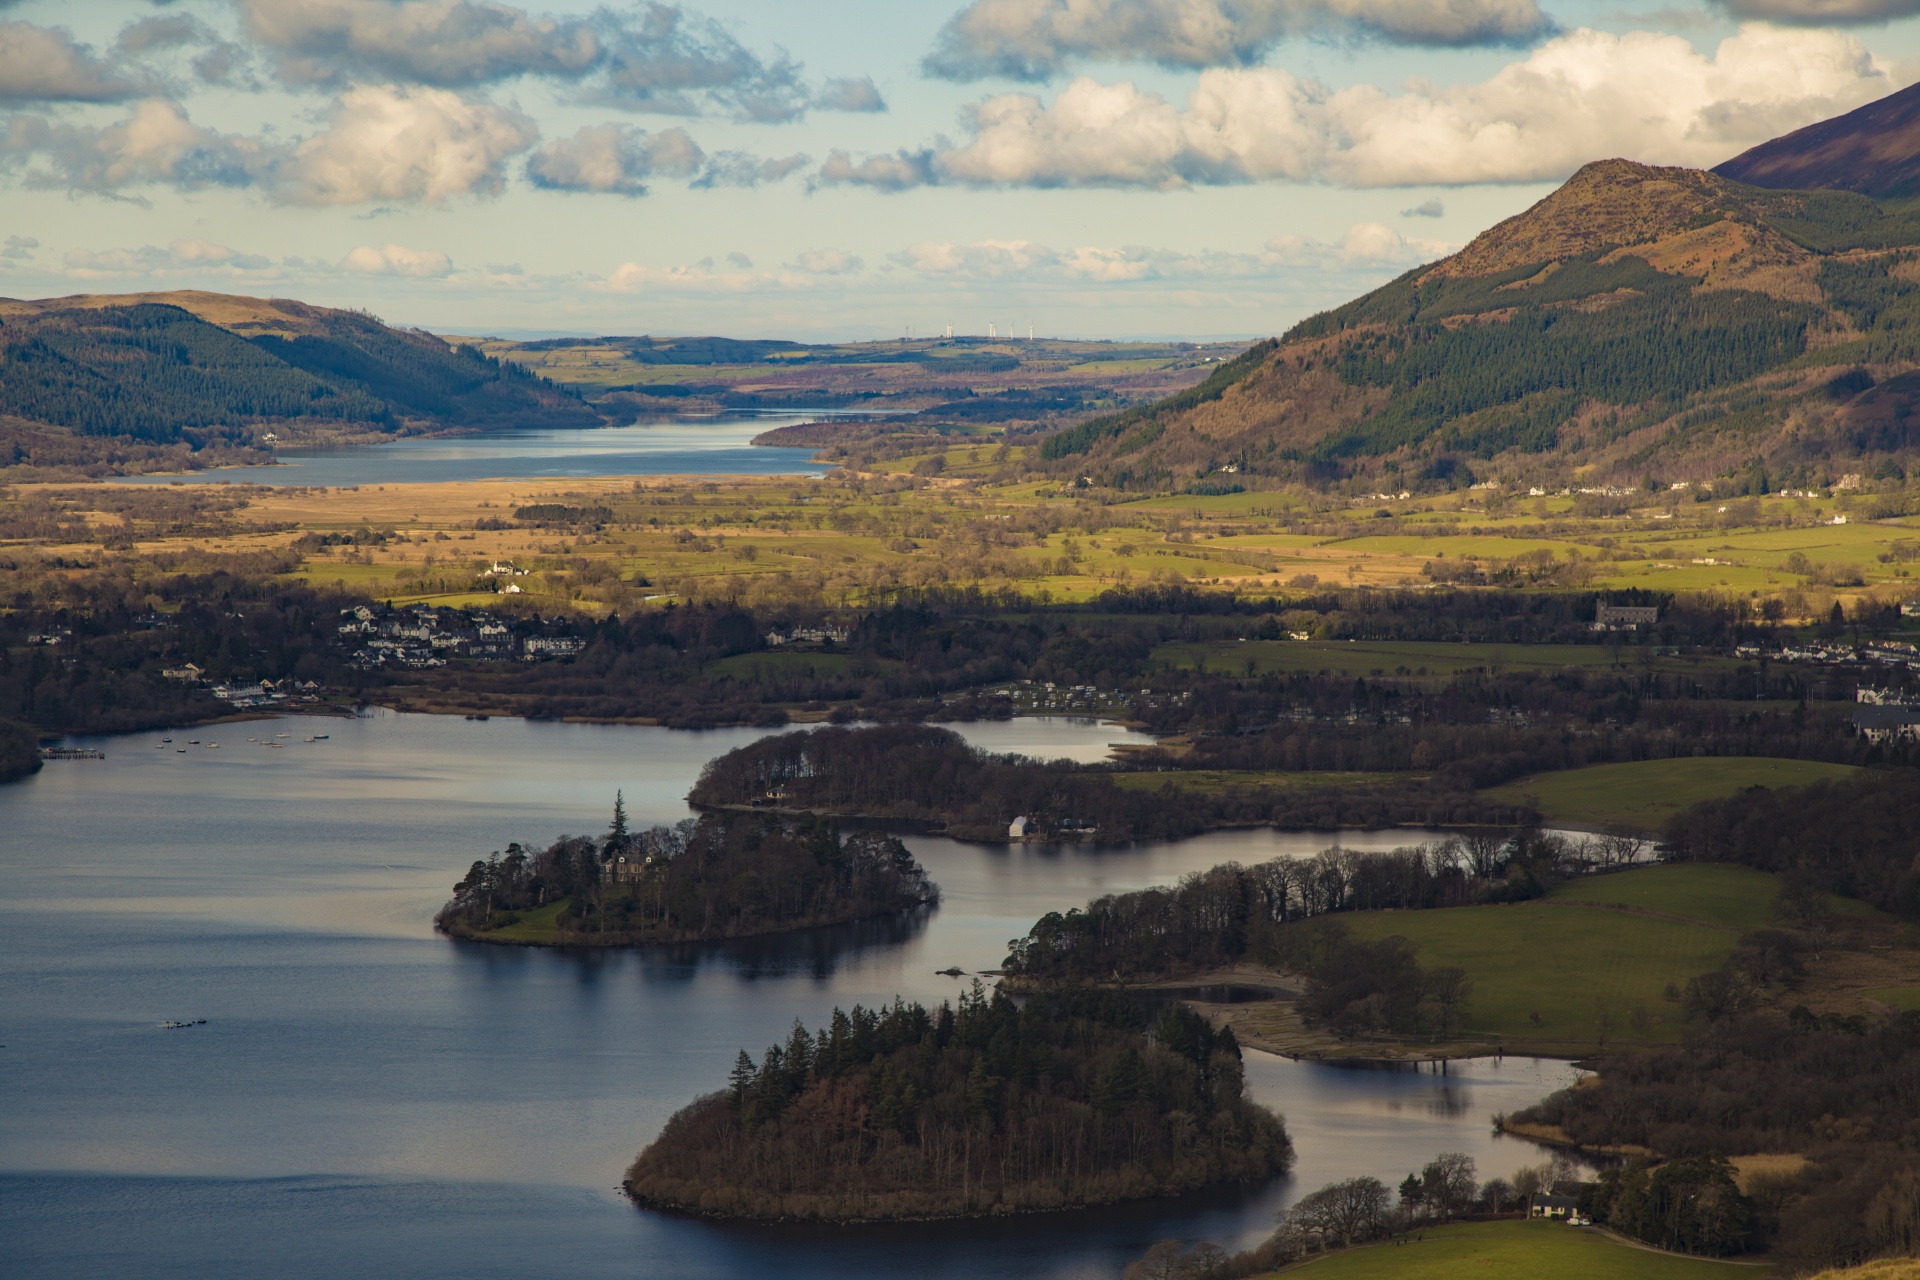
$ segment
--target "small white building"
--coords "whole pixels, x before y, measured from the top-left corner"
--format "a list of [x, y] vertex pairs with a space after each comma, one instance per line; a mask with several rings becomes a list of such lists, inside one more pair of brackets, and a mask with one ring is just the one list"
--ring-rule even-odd
[[1009, 838], [1016, 840], [1023, 840], [1036, 830], [1035, 824], [1023, 815], [1013, 819], [1009, 826]]

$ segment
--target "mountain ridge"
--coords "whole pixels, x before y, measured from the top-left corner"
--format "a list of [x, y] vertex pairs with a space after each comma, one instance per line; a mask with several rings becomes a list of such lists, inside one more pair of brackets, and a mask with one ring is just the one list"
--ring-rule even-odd
[[1735, 182], [1717, 173], [1610, 159], [1590, 163], [1534, 206], [1485, 230], [1459, 251], [1296, 325], [1184, 396], [1085, 422], [1041, 442], [1041, 466], [1083, 484], [1129, 491], [1207, 491], [1272, 483], [1386, 479], [1401, 485], [1446, 487], [1492, 477], [1650, 485], [1744, 473], [1816, 479], [1839, 461], [1900, 470], [1920, 447], [1920, 433], [1902, 377], [1920, 370], [1920, 207], [1839, 190], [1773, 190]]
[[421, 331], [395, 328], [364, 312], [201, 291], [76, 296], [32, 300], [0, 298], [0, 446], [10, 442], [17, 462], [27, 441], [43, 455], [69, 456], [55, 437], [124, 441], [161, 449], [254, 449], [271, 429], [329, 436], [505, 426], [592, 426], [602, 421], [578, 397], [519, 367]]
[[1920, 85], [1913, 85], [1839, 116], [1807, 126], [1761, 144], [1715, 167], [1713, 172], [1731, 180], [1762, 188], [1806, 190], [1842, 190], [1880, 198], [1920, 194]]

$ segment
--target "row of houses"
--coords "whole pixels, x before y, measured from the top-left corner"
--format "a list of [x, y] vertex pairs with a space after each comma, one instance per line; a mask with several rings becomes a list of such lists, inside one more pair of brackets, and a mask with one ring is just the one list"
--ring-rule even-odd
[[515, 623], [483, 613], [418, 606], [389, 613], [379, 612], [367, 605], [344, 611], [337, 629], [346, 644], [357, 645], [349, 659], [362, 668], [395, 665], [417, 668], [444, 666], [451, 657], [531, 661], [580, 654], [586, 643], [577, 636], [545, 634], [543, 623], [518, 623], [522, 632], [541, 626], [539, 633], [515, 635]]

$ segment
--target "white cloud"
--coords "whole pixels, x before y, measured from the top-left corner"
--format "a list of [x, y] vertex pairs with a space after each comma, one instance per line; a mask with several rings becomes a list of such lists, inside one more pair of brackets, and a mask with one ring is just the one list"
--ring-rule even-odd
[[1439, 257], [1458, 246], [1432, 241], [1409, 239], [1376, 222], [1352, 225], [1340, 242], [1330, 244], [1298, 236], [1275, 237], [1258, 253], [1222, 251], [1187, 252], [1144, 246], [1083, 246], [1062, 250], [1029, 240], [988, 240], [973, 242], [921, 242], [891, 256], [893, 264], [930, 278], [992, 282], [1052, 282], [1108, 284], [1189, 280], [1236, 281], [1297, 275], [1301, 268], [1336, 272], [1410, 266]]
[[698, 174], [707, 157], [685, 130], [676, 128], [652, 134], [632, 126], [615, 123], [581, 128], [570, 138], [558, 139], [540, 148], [527, 161], [528, 176], [535, 186], [552, 190], [644, 195], [647, 190], [644, 180], [655, 173], [688, 178]]
[[687, 178], [695, 188], [748, 187], [779, 181], [812, 162], [805, 154], [770, 159], [734, 150], [707, 155], [684, 129], [674, 128], [653, 133], [628, 125], [615, 123], [581, 128], [573, 136], [548, 143], [528, 158], [527, 175], [535, 186], [551, 190], [639, 195], [647, 194], [646, 178], [657, 176]]
[[525, 74], [577, 77], [599, 65], [606, 53], [601, 37], [588, 20], [537, 19], [509, 5], [473, 0], [239, 0], [245, 30], [254, 42], [271, 50], [280, 74], [291, 83], [336, 84], [355, 78], [411, 81], [442, 87], [465, 87]]
[[41, 244], [37, 238], [10, 234], [6, 239], [4, 248], [0, 248], [0, 258], [15, 259], [24, 259], [32, 257]]
[[832, 79], [824, 83], [814, 96], [813, 105], [818, 109], [858, 113], [873, 113], [884, 112], [889, 108], [871, 77]]
[[203, 239], [180, 239], [164, 248], [152, 245], [132, 249], [74, 250], [63, 255], [67, 275], [79, 279], [92, 279], [186, 275], [199, 278], [215, 275], [223, 277], [249, 277], [274, 270], [272, 259], [259, 255], [246, 253]]
[[89, 46], [77, 43], [65, 29], [43, 27], [24, 22], [0, 23], [0, 101], [44, 101], [101, 102], [122, 101], [137, 95], [140, 90], [130, 78], [96, 56]]
[[795, 269], [811, 275], [841, 275], [857, 273], [866, 265], [860, 257], [839, 249], [820, 249], [799, 253], [793, 265]]
[[1437, 218], [1443, 217], [1445, 213], [1444, 203], [1437, 197], [1432, 197], [1419, 204], [1401, 211], [1401, 217], [1414, 217]]
[[453, 272], [453, 265], [447, 254], [437, 251], [417, 251], [398, 244], [390, 243], [381, 246], [358, 246], [348, 254], [343, 264], [347, 270], [367, 274], [429, 279], [445, 278]]
[[700, 175], [691, 185], [696, 188], [753, 187], [782, 180], [811, 163], [811, 157], [803, 153], [777, 158], [764, 158], [742, 151], [722, 151], [709, 157]]
[[1275, 180], [1331, 182], [1364, 187], [1549, 181], [1562, 178], [1586, 161], [1617, 156], [1653, 163], [1710, 166], [1761, 141], [1880, 97], [1895, 87], [1887, 71], [1851, 36], [1754, 24], [1744, 27], [1705, 58], [1678, 36], [1581, 30], [1556, 38], [1483, 82], [1443, 87], [1416, 81], [1398, 95], [1368, 83], [1335, 90], [1275, 67], [1204, 71], [1183, 109], [1128, 82], [1107, 85], [1082, 77], [1048, 103], [1024, 92], [997, 95], [970, 109], [966, 143], [855, 161], [843, 151], [831, 154], [816, 180], [897, 189], [932, 182], [985, 186], [1131, 186], [1159, 188]]
[[688, 115], [720, 111], [751, 122], [781, 122], [797, 119], [807, 111], [811, 96], [802, 82], [800, 67], [782, 54], [767, 62], [746, 48], [718, 23], [675, 6], [648, 2], [620, 26], [618, 37], [609, 42], [604, 76], [589, 95], [593, 100], [633, 110]]
[[532, 120], [517, 110], [469, 100], [439, 89], [362, 85], [336, 98], [324, 131], [296, 145], [275, 185], [274, 197], [288, 203], [324, 205], [391, 200], [436, 204], [462, 194], [496, 195], [504, 186], [503, 167], [507, 160], [531, 147], [539, 136]]
[[1201, 68], [1250, 64], [1288, 36], [1345, 32], [1413, 45], [1456, 46], [1522, 42], [1545, 34], [1553, 26], [1533, 0], [972, 0], [943, 27], [924, 65], [930, 74], [963, 81], [998, 76], [1029, 80], [1047, 79], [1079, 60], [1151, 61], [1168, 66]]
[[19, 114], [6, 119], [0, 139], [0, 158], [10, 167], [26, 167], [25, 180], [30, 186], [111, 193], [129, 186], [164, 184], [188, 191], [211, 186], [248, 186], [269, 174], [279, 158], [279, 150], [254, 139], [221, 134], [193, 124], [179, 105], [159, 98], [139, 102], [124, 120], [104, 126], [84, 125]]
[[186, 45], [210, 43], [215, 39], [211, 30], [197, 18], [187, 14], [151, 15], [128, 24], [115, 36], [114, 49], [121, 54], [139, 54]]
[[592, 282], [591, 287], [601, 291], [620, 293], [633, 293], [659, 291], [682, 291], [738, 293], [765, 287], [769, 280], [763, 275], [743, 271], [717, 272], [709, 265], [658, 268], [632, 262], [621, 264], [602, 280]]
[[142, 100], [123, 121], [103, 126], [77, 124], [24, 114], [7, 118], [0, 136], [0, 161], [24, 172], [27, 185], [106, 193], [152, 184], [190, 191], [212, 186], [259, 187], [281, 203], [324, 205], [386, 200], [435, 204], [459, 194], [495, 194], [502, 188], [504, 162], [532, 145], [538, 136], [532, 121], [519, 112], [438, 90], [361, 86], [334, 100], [324, 130], [302, 141], [285, 142], [218, 132], [193, 123], [179, 104], [163, 99]]
[[904, 149], [892, 155], [868, 156], [856, 162], [846, 150], [831, 151], [817, 176], [818, 181], [829, 185], [846, 184], [867, 186], [886, 191], [897, 191], [930, 184], [937, 180], [935, 167], [936, 153], [932, 150], [911, 151]]
[[1841, 26], [1855, 24], [1877, 24], [1920, 14], [1920, 0], [1718, 0], [1719, 5], [1736, 18], [1748, 20], [1765, 20], [1795, 25]]
[[530, 75], [575, 84], [584, 100], [631, 110], [679, 115], [726, 114], [754, 122], [798, 119], [813, 104], [836, 110], [877, 110], [881, 104], [869, 81], [831, 81], [815, 94], [804, 84], [800, 67], [782, 54], [767, 59], [747, 48], [719, 23], [675, 5], [647, 1], [625, 11], [606, 6], [585, 17], [540, 17], [496, 0], [238, 0], [248, 36], [269, 53], [280, 76], [290, 84], [335, 86], [372, 81], [411, 83], [447, 89], [470, 88]]

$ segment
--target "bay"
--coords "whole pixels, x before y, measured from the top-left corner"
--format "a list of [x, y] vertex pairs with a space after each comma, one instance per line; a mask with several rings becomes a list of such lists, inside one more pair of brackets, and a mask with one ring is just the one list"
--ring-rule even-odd
[[[560, 1270], [587, 1277], [876, 1276], [1109, 1277], [1153, 1240], [1172, 1235], [1250, 1244], [1293, 1195], [1362, 1172], [1394, 1179], [1444, 1149], [1471, 1153], [1488, 1177], [1540, 1158], [1530, 1145], [1492, 1136], [1488, 1121], [1572, 1079], [1565, 1064], [1516, 1059], [1454, 1063], [1448, 1072], [1339, 1069], [1248, 1052], [1254, 1095], [1284, 1112], [1301, 1156], [1295, 1176], [1263, 1186], [1083, 1213], [892, 1227], [738, 1227], [636, 1211], [614, 1193], [622, 1168], [677, 1107], [721, 1083], [738, 1048], [757, 1053], [798, 1018], [817, 1026], [837, 1003], [952, 999], [961, 985], [936, 969], [990, 970], [1037, 915], [1235, 859], [1315, 853], [1330, 837], [1249, 830], [1113, 850], [909, 840], [946, 894], [937, 912], [778, 939], [643, 951], [567, 953], [452, 943], [431, 933], [429, 918], [471, 860], [505, 844], [602, 829], [618, 787], [637, 821], [674, 821], [701, 763], [760, 734], [375, 714], [357, 719], [282, 718], [96, 741], [108, 759], [57, 762], [0, 795], [0, 1228], [11, 1276], [522, 1276]], [[1035, 755], [1098, 755], [1127, 732], [1093, 722], [1019, 722], [956, 727], [998, 751], [1016, 737]], [[1407, 833], [1346, 833], [1351, 847], [1389, 848]], [[162, 1021], [197, 1018], [206, 1025], [163, 1031]]]

